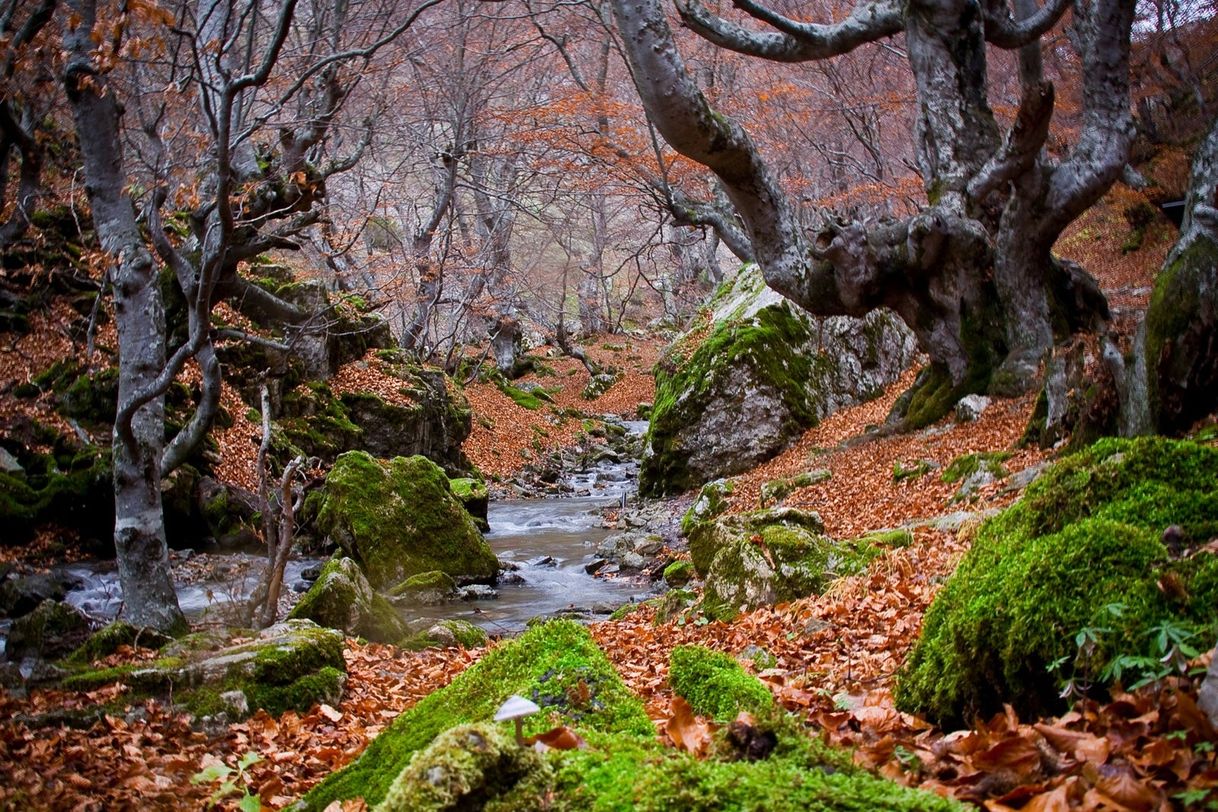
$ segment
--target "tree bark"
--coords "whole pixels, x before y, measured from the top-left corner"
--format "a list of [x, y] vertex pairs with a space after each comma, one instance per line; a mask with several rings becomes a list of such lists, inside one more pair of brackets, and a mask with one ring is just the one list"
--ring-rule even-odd
[[[93, 63], [95, 2], [78, 0], [69, 4], [79, 21], [64, 34], [68, 58], [65, 83], [79, 139], [93, 220], [103, 249], [117, 262], [112, 272], [119, 355], [119, 414], [158, 376], [165, 363], [165, 326], [155, 265], [137, 226], [133, 204], [127, 195], [119, 128], [120, 112], [116, 98]], [[163, 396], [155, 396], [135, 410], [127, 422], [117, 419], [112, 440], [116, 520], [115, 536], [120, 582], [123, 592], [123, 616], [134, 624], [176, 634], [187, 628], [171, 580], [162, 513], [160, 463], [164, 426]]]
[[[819, 227], [806, 232], [742, 126], [714, 110], [688, 75], [658, 0], [613, 0], [614, 13], [635, 83], [650, 118], [673, 149], [711, 169], [720, 179], [770, 287], [817, 315], [862, 315], [883, 305], [896, 311], [915, 333], [932, 366], [897, 409], [910, 425], [937, 420], [961, 395], [978, 390], [1013, 395], [1039, 384], [1039, 365], [1066, 331], [1095, 325], [1107, 317], [1107, 305], [1093, 280], [1075, 266], [1054, 259], [1050, 250], [1063, 229], [1112, 184], [1124, 165], [1132, 130], [1128, 107], [1128, 55], [1132, 5], [1128, 0], [1092, 0], [1075, 4], [1086, 86], [1083, 132], [1075, 149], [1058, 164], [1043, 151], [1053, 104], [1052, 88], [1040, 79], [1038, 37], [1058, 20], [1067, 4], [1054, 0], [1042, 8], [1017, 0], [1013, 18], [1002, 2], [989, 2], [984, 10], [965, 0], [917, 0], [904, 6], [881, 0], [859, 3], [848, 17], [829, 26], [793, 21], [749, 0], [735, 5], [772, 30], [757, 32], [714, 16], [695, 1], [679, 9], [686, 24], [705, 39], [744, 54], [781, 62], [827, 59], [901, 32], [917, 91], [918, 113], [914, 147], [929, 203], [915, 216], [853, 223], [830, 217]], [[1021, 51], [1022, 103], [1013, 129], [1001, 134], [986, 98], [986, 41]]]
[[1218, 116], [1195, 154], [1180, 238], [1171, 251], [1156, 282], [1144, 327], [1145, 366], [1148, 376], [1149, 406], [1155, 425], [1164, 433], [1178, 434], [1188, 430], [1193, 423], [1218, 408]]

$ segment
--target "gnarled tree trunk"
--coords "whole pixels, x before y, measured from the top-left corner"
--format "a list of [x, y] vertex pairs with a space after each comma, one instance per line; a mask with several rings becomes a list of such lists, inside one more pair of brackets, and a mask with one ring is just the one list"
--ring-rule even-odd
[[[1060, 333], [1107, 318], [1107, 306], [1094, 281], [1076, 267], [1053, 259], [1050, 249], [1063, 229], [1113, 183], [1123, 166], [1132, 132], [1128, 104], [1128, 40], [1134, 5], [1128, 0], [1089, 0], [1074, 7], [1085, 78], [1084, 127], [1076, 149], [1058, 163], [1043, 150], [1053, 106], [1053, 90], [1041, 77], [1038, 38], [1065, 12], [1064, 0], [1051, 0], [1042, 8], [1017, 0], [1014, 12], [996, 0], [981, 5], [965, 0], [877, 0], [859, 3], [842, 22], [820, 25], [791, 20], [750, 0], [734, 4], [768, 28], [759, 32], [715, 16], [695, 2], [678, 8], [687, 26], [716, 45], [779, 63], [829, 59], [866, 44], [902, 33], [919, 100], [914, 146], [929, 204], [912, 217], [866, 222], [829, 220], [817, 229], [805, 230], [742, 126], [714, 111], [686, 71], [658, 0], [614, 0], [614, 13], [639, 94], [655, 126], [673, 148], [716, 173], [742, 224], [769, 286], [817, 315], [862, 315], [883, 305], [897, 311], [915, 333], [933, 364], [899, 407], [908, 424], [921, 425], [938, 418], [964, 393], [987, 390], [1002, 394], [1026, 391], [1038, 384], [1038, 367]], [[1022, 98], [1015, 126], [1002, 134], [986, 101], [986, 43], [1020, 51]]]

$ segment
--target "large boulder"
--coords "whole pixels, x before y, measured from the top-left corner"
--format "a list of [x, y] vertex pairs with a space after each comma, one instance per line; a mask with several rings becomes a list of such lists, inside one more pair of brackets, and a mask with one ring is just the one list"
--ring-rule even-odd
[[309, 619], [324, 627], [331, 628], [379, 642], [397, 643], [410, 634], [410, 630], [388, 600], [373, 590], [357, 563], [348, 557], [329, 560], [323, 568], [318, 579], [293, 609], [289, 617]]
[[879, 551], [867, 542], [840, 542], [823, 535], [823, 526], [817, 513], [788, 508], [775, 508], [744, 514], [735, 514], [698, 525], [690, 531], [690, 551], [694, 566], [705, 579], [703, 611], [712, 618], [729, 618], [739, 612], [793, 600], [820, 592], [831, 579], [859, 572]]
[[387, 589], [418, 573], [440, 570], [459, 580], [493, 582], [497, 577], [498, 561], [460, 501], [453, 495], [445, 472], [424, 456], [398, 457], [384, 463], [359, 450], [340, 455], [320, 492], [316, 527], [358, 563], [374, 589]]
[[[1023, 500], [982, 525], [969, 551], [926, 613], [920, 638], [898, 680], [897, 705], [948, 727], [1013, 706], [1024, 719], [1064, 708], [1062, 681], [1100, 686], [1118, 675], [1126, 685], [1150, 675], [1181, 653], [1161, 644], [1168, 627], [1208, 646], [1218, 614], [1218, 559], [1207, 543], [1218, 534], [1218, 449], [1188, 442], [1145, 437], [1134, 441], [1106, 439], [1057, 463], [1028, 487]], [[1090, 642], [1079, 643], [1083, 629], [1091, 629]]]
[[914, 336], [894, 313], [877, 309], [861, 320], [848, 317], [815, 318], [767, 287], [757, 267], [749, 264], [719, 289], [706, 310], [707, 319], [671, 346], [656, 367], [657, 391], [640, 478], [643, 492], [657, 495], [687, 490], [715, 478], [739, 473], [779, 453], [806, 430], [834, 411], [878, 396], [912, 361], [917, 350]]

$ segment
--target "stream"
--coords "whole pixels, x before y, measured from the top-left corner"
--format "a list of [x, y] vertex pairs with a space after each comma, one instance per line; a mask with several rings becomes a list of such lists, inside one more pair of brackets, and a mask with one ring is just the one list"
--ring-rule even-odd
[[[596, 578], [584, 569], [595, 560], [595, 546], [613, 531], [602, 526], [602, 510], [632, 498], [637, 488], [638, 460], [615, 462], [607, 459], [588, 470], [565, 475], [560, 482], [562, 490], [573, 495], [490, 503], [488, 542], [506, 568], [500, 583], [495, 587], [498, 597], [403, 609], [405, 619], [465, 619], [493, 634], [518, 632], [533, 618], [563, 614], [583, 619], [607, 614], [624, 603], [651, 595], [651, 586], [632, 579]], [[248, 553], [195, 555], [185, 551], [173, 553], [179, 605], [192, 622], [223, 621], [233, 603], [248, 599], [261, 573], [264, 556]], [[94, 618], [111, 621], [121, 608], [121, 590], [114, 561], [69, 564], [62, 568], [78, 584], [66, 594], [66, 601]], [[322, 565], [324, 558], [297, 557], [288, 562], [284, 584], [297, 593], [309, 588], [306, 573]], [[632, 435], [646, 430], [646, 422], [629, 421], [624, 424]], [[0, 627], [0, 653], [7, 627]]]

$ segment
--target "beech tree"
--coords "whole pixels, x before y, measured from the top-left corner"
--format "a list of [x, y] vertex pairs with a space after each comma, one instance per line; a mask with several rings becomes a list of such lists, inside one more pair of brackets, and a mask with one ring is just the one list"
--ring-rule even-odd
[[[115, 264], [110, 271], [118, 336], [119, 386], [112, 445], [116, 513], [115, 540], [125, 616], [131, 622], [173, 632], [184, 624], [170, 577], [161, 500], [161, 479], [189, 458], [201, 443], [217, 411], [222, 377], [214, 343], [221, 337], [260, 342], [285, 355], [290, 345], [214, 329], [210, 320], [214, 306], [227, 299], [260, 322], [293, 325], [299, 335], [320, 315], [284, 300], [242, 277], [241, 265], [271, 249], [297, 249], [303, 231], [318, 221], [326, 180], [358, 162], [371, 124], [365, 121], [364, 138], [335, 156], [325, 149], [326, 139], [357, 75], [341, 70], [348, 62], [366, 62], [440, 0], [426, 0], [404, 14], [343, 2], [314, 5], [285, 0], [269, 16], [239, 0], [201, 0], [167, 9], [143, 4], [129, 14], [94, 0], [70, 0], [63, 30], [67, 63], [64, 80], [80, 144], [86, 186], [98, 239]], [[201, 371], [201, 394], [192, 418], [165, 444], [164, 394], [191, 359]], [[186, 302], [186, 337], [169, 348], [158, 266], [146, 238], [171, 274]], [[137, 37], [158, 59], [141, 61], [127, 58], [125, 42]], [[138, 143], [141, 172], [124, 155], [124, 136]], [[146, 233], [137, 219], [135, 193], [142, 188]], [[167, 227], [161, 209], [170, 208], [177, 228]], [[130, 76], [116, 76], [118, 66], [130, 67]]]
[[[1049, 0], [1041, 7], [1028, 0], [912, 0], [862, 0], [840, 22], [818, 23], [794, 19], [753, 0], [734, 0], [745, 21], [718, 16], [695, 0], [679, 3], [677, 10], [686, 28], [719, 47], [781, 64], [832, 60], [875, 42], [900, 39], [917, 92], [913, 150], [928, 202], [911, 216], [853, 220], [831, 215], [805, 226], [743, 126], [716, 111], [688, 72], [659, 0], [612, 0], [615, 17], [640, 98], [660, 133], [677, 152], [709, 168], [719, 178], [769, 285], [814, 314], [859, 316], [884, 305], [896, 311], [915, 333], [932, 363], [900, 405], [908, 425], [928, 424], [969, 391], [1016, 394], [1037, 386], [1040, 366], [1058, 338], [1072, 330], [1103, 327], [1108, 307], [1094, 280], [1076, 265], [1052, 256], [1052, 247], [1062, 231], [1121, 176], [1133, 134], [1128, 75], [1133, 0]], [[1082, 90], [1082, 124], [1074, 145], [1057, 155], [1045, 147], [1054, 109], [1054, 87], [1044, 76], [1040, 39], [1072, 9], [1069, 40], [1077, 51]], [[987, 51], [991, 46], [1017, 52], [1021, 97], [1014, 123], [1004, 132], [987, 99]]]

